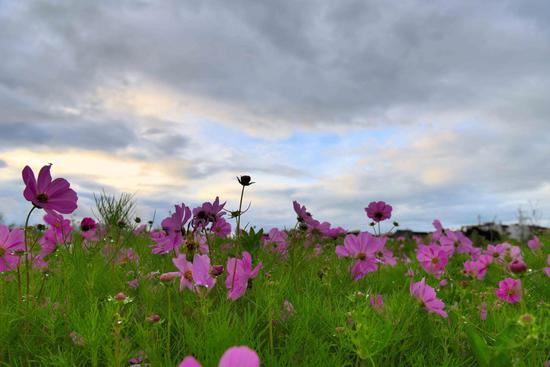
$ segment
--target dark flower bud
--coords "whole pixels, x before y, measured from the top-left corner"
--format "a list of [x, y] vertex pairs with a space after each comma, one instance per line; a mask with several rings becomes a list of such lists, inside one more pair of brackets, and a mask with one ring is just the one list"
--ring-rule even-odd
[[399, 225], [400, 224], [396, 221], [394, 221], [393, 224], [393, 226], [398, 227]]
[[40, 231], [44, 231], [46, 228], [46, 226], [42, 224], [38, 224], [37, 227], [38, 230]]
[[517, 259], [512, 262], [511, 262], [509, 266], [511, 272], [512, 271], [514, 273], [521, 273], [527, 270], [527, 264], [522, 260]]
[[136, 217], [134, 220], [135, 222], [139, 224], [140, 222], [141, 224], [141, 218], [140, 217]]
[[222, 275], [224, 271], [224, 266], [222, 265], [213, 265], [211, 269], [211, 272], [212, 276], [216, 277]]
[[248, 186], [256, 182], [251, 182], [251, 177], [247, 175], [242, 175], [244, 176], [237, 177], [238, 182], [242, 185], [244, 186]]
[[123, 228], [127, 225], [126, 224], [125, 222], [121, 220], [121, 222], [120, 220], [117, 224], [119, 228]]

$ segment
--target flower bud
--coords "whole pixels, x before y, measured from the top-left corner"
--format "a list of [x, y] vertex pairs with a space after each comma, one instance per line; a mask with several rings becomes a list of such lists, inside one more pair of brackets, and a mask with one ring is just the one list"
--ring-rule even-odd
[[522, 273], [527, 269], [527, 265], [524, 261], [520, 259], [516, 259], [510, 263], [509, 267], [511, 272], [518, 274], [518, 273]]

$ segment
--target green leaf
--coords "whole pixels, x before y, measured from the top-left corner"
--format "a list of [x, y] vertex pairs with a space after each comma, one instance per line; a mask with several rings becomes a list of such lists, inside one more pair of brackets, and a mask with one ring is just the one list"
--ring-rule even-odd
[[469, 324], [465, 324], [465, 331], [468, 338], [469, 343], [476, 358], [478, 362], [480, 367], [487, 367], [492, 366], [490, 363], [490, 351], [488, 346], [483, 338], [477, 332], [474, 327]]

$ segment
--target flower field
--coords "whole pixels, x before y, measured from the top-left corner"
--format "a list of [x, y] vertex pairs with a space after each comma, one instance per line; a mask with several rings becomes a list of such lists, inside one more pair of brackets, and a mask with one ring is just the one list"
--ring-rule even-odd
[[[469, 238], [434, 219], [432, 233], [425, 237], [398, 237], [392, 234], [398, 215], [389, 204], [378, 200], [365, 204], [364, 217], [366, 226], [356, 233], [317, 219], [299, 202], [288, 203], [298, 217], [294, 229], [272, 229], [242, 228], [243, 198], [254, 183], [248, 175], [237, 178], [242, 191], [239, 209], [229, 210], [219, 197], [193, 209], [180, 202], [159, 221], [146, 223], [132, 215], [130, 198], [104, 195], [97, 198], [96, 218], [87, 217], [74, 221], [64, 218], [78, 208], [78, 196], [65, 178], [51, 178], [51, 166], [43, 166], [37, 175], [27, 166], [22, 170], [21, 199], [29, 202], [29, 215], [21, 227], [0, 227], [0, 366], [306, 366], [547, 366], [550, 362], [550, 237], [543, 233], [524, 242], [506, 240], [493, 244], [479, 237]], [[42, 225], [29, 225], [31, 218], [36, 222], [41, 218]]]

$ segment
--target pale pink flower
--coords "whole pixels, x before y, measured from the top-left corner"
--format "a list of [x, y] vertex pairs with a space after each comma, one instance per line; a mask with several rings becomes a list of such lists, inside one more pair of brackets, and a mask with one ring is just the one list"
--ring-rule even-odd
[[212, 232], [216, 235], [221, 238], [225, 238], [229, 235], [231, 234], [231, 224], [224, 219], [225, 218], [221, 217], [216, 220], [212, 227]]
[[487, 317], [487, 303], [483, 302], [480, 306], [480, 316], [481, 320], [485, 321]]
[[8, 227], [0, 223], [0, 272], [8, 271], [16, 268], [21, 259], [16, 253], [16, 252], [25, 250], [24, 241], [24, 231], [18, 228], [15, 228], [10, 231]]
[[438, 314], [445, 318], [449, 315], [442, 309], [445, 305], [439, 298], [438, 300], [435, 290], [431, 287], [425, 283], [425, 279], [423, 277], [422, 280], [416, 283], [412, 282], [410, 288], [410, 293], [416, 298], [422, 302], [425, 307], [430, 313], [433, 312]]
[[228, 298], [232, 300], [235, 300], [241, 297], [245, 292], [248, 286], [248, 281], [256, 277], [258, 274], [262, 266], [262, 262], [259, 262], [257, 266], [253, 269], [252, 266], [252, 260], [251, 256], [248, 252], [244, 251], [242, 255], [242, 259], [228, 258], [226, 268], [227, 272], [226, 283], [226, 288], [229, 289]]
[[287, 232], [281, 231], [276, 228], [272, 228], [263, 240], [263, 246], [271, 250], [272, 252], [279, 253], [283, 255], [287, 253], [288, 248], [287, 237]]
[[550, 276], [550, 253], [547, 257], [547, 263], [548, 267], [546, 267], [545, 266], [544, 271], [549, 278]]
[[374, 310], [380, 311], [383, 308], [384, 304], [384, 302], [381, 295], [378, 295], [374, 296], [374, 295], [369, 297], [370, 299], [370, 303]]
[[534, 236], [532, 239], [527, 242], [528, 247], [532, 250], [534, 251], [539, 249], [541, 246], [541, 242], [538, 236]]
[[377, 237], [372, 236], [369, 232], [362, 232], [357, 235], [350, 234], [345, 237], [343, 246], [336, 246], [336, 253], [338, 257], [350, 257], [356, 259], [350, 269], [353, 279], [356, 281], [362, 278], [370, 272], [373, 272], [377, 270], [377, 265], [376, 252], [381, 250], [382, 244]]
[[[219, 362], [218, 367], [259, 367], [260, 363], [259, 357], [255, 351], [246, 346], [240, 346], [238, 347], [232, 347], [227, 350], [223, 355]], [[178, 367], [201, 367], [200, 363], [192, 356], [187, 356], [179, 365]]]

